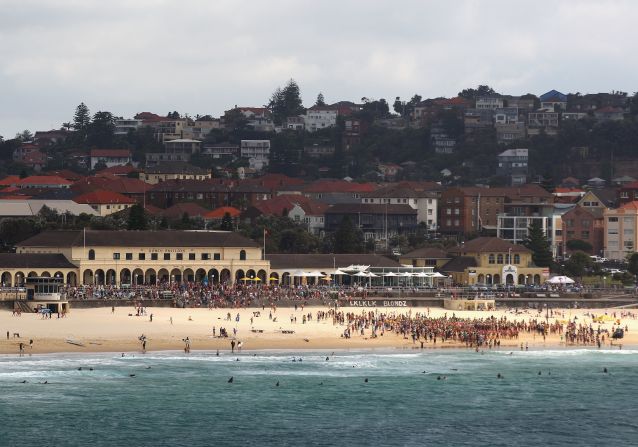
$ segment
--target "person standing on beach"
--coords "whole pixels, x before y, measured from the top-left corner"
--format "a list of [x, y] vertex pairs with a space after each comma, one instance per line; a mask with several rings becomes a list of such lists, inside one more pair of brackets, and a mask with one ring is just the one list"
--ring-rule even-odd
[[231, 353], [234, 353], [235, 345], [235, 341], [233, 340], [231, 340]]

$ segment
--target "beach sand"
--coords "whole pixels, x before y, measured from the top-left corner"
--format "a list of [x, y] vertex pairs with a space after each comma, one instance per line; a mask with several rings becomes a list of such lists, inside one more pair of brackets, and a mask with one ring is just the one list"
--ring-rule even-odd
[[[273, 314], [277, 321], [269, 320], [270, 309], [253, 308], [243, 309], [197, 309], [147, 308], [147, 316], [135, 316], [135, 307], [116, 307], [113, 314], [110, 308], [74, 309], [64, 318], [43, 319], [35, 314], [12, 315], [12, 311], [0, 311], [0, 354], [17, 354], [20, 342], [25, 343], [25, 354], [64, 352], [141, 352], [141, 344], [138, 337], [143, 334], [147, 337], [147, 351], [182, 350], [186, 344], [182, 340], [189, 336], [192, 350], [213, 350], [230, 351], [233, 328], [237, 328], [236, 340], [241, 341], [244, 350], [282, 349], [288, 350], [309, 349], [341, 349], [386, 348], [411, 349], [420, 348], [420, 344], [391, 332], [373, 339], [369, 338], [371, 332], [367, 329], [364, 335], [354, 334], [349, 340], [341, 337], [345, 326], [333, 325], [331, 318], [320, 322], [313, 320], [302, 325], [302, 315], [310, 312], [315, 316], [318, 310], [328, 311], [327, 307], [288, 308], [278, 308]], [[565, 317], [557, 316], [555, 308], [555, 318], [549, 318], [550, 322], [578, 317], [578, 322], [589, 324], [593, 319], [585, 314], [601, 315], [607, 312], [610, 316], [615, 310], [623, 328], [627, 325], [629, 329], [621, 343], [626, 346], [638, 345], [638, 320], [631, 318], [620, 318], [621, 311], [612, 309], [563, 309]], [[430, 317], [456, 314], [460, 318], [485, 318], [492, 316], [526, 321], [533, 317], [544, 320], [545, 314], [531, 310], [516, 314], [506, 310], [486, 311], [451, 311], [440, 308], [429, 308]], [[543, 337], [521, 333], [518, 340], [501, 339], [501, 349], [520, 349], [521, 343], [527, 343], [531, 349], [561, 347], [565, 346], [558, 335]], [[428, 308], [344, 308], [340, 310], [357, 314], [369, 311], [408, 313], [427, 312]], [[438, 340], [436, 344], [426, 343], [424, 348], [466, 347], [462, 344]], [[221, 327], [226, 328], [230, 338], [212, 337], [213, 325], [218, 333]], [[251, 324], [250, 319], [257, 310], [262, 314]], [[599, 326], [611, 330], [613, 321], [609, 321]], [[290, 323], [291, 316], [297, 316], [297, 323]], [[224, 321], [230, 311], [232, 321]], [[69, 344], [68, 339], [83, 346]], [[14, 338], [13, 333], [19, 333], [21, 338]], [[600, 323], [593, 323], [593, 328], [597, 329]], [[240, 321], [236, 322], [235, 317], [239, 313]], [[294, 331], [293, 335], [281, 331]], [[605, 347], [610, 347], [607, 337]], [[5, 338], [8, 330], [10, 339]], [[33, 339], [33, 347], [28, 346]]]

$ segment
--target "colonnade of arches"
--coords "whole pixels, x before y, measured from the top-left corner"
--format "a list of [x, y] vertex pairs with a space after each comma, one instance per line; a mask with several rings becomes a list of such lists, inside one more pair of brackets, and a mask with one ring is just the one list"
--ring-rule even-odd
[[77, 276], [75, 272], [67, 272], [66, 275], [63, 271], [49, 270], [21, 270], [16, 272], [4, 271], [0, 272], [0, 284], [4, 287], [19, 287], [25, 285], [25, 278], [34, 277], [48, 277], [63, 278], [66, 284], [77, 285]]
[[503, 277], [499, 274], [489, 275], [491, 274], [479, 274], [477, 277], [477, 282], [480, 284], [492, 285], [492, 284], [525, 285], [532, 284], [537, 285], [541, 285], [541, 276], [538, 274], [533, 275], [529, 274], [528, 275], [520, 274], [515, 278], [514, 274], [509, 273]]
[[212, 284], [235, 282], [240, 283], [248, 283], [252, 282], [266, 284], [269, 280], [266, 270], [261, 269], [256, 271], [252, 269], [245, 270], [241, 269], [236, 270], [234, 274], [227, 268], [221, 269], [187, 268], [182, 270], [177, 268], [170, 269], [164, 268], [157, 269], [151, 268], [143, 269], [139, 268], [133, 269], [123, 268], [117, 272], [113, 269], [85, 269], [82, 274], [82, 284], [109, 285], [123, 284], [138, 285], [150, 285], [160, 283], [202, 282]]

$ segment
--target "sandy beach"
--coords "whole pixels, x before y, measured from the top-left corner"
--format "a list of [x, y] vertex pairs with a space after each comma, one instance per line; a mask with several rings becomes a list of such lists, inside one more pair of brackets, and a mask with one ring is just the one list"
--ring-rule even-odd
[[[147, 308], [147, 316], [136, 316], [135, 307], [116, 307], [114, 312], [109, 308], [74, 309], [64, 318], [42, 319], [41, 315], [29, 314], [14, 317], [11, 311], [0, 311], [0, 354], [18, 354], [20, 342], [25, 344], [25, 354], [64, 352], [142, 352], [140, 337], [143, 333], [147, 339], [146, 351], [181, 350], [185, 347], [184, 338], [189, 337], [192, 350], [215, 350], [230, 351], [233, 329], [237, 328], [236, 342], [241, 341], [243, 350], [284, 349], [344, 349], [379, 348], [420, 349], [420, 344], [391, 332], [373, 339], [368, 329], [363, 335], [356, 333], [349, 339], [341, 338], [345, 325], [333, 325], [332, 318], [318, 322], [314, 319], [303, 325], [302, 318], [304, 314], [328, 311], [327, 307], [284, 308], [276, 309], [271, 320], [269, 316], [270, 309], [253, 308], [241, 309], [197, 309]], [[554, 310], [555, 314], [548, 322], [578, 318], [578, 323], [591, 324], [593, 315], [616, 314], [622, 326], [629, 329], [621, 343], [625, 346], [638, 345], [638, 319], [621, 317], [621, 311], [613, 309]], [[517, 340], [501, 339], [501, 349], [520, 349], [521, 343], [527, 343], [530, 349], [577, 346], [565, 344], [558, 335], [548, 335], [545, 340], [539, 335], [521, 333]], [[463, 318], [486, 318], [490, 316], [527, 321], [531, 318], [545, 319], [545, 315], [532, 310], [516, 313], [506, 310], [490, 311], [455, 311], [455, 316]], [[345, 312], [361, 313], [371, 311], [405, 313], [430, 312], [430, 317], [451, 316], [451, 311], [439, 308], [369, 308], [340, 308]], [[430, 342], [425, 343], [424, 348], [465, 347], [463, 343], [437, 341], [436, 345]], [[603, 323], [594, 322], [591, 327], [611, 330], [614, 320]], [[218, 336], [221, 327], [227, 330], [229, 338], [213, 337], [213, 326]], [[609, 342], [606, 338], [604, 347], [609, 348]], [[231, 321], [225, 320], [230, 311]], [[253, 312], [261, 312], [257, 318]], [[564, 317], [555, 313], [564, 312]]]

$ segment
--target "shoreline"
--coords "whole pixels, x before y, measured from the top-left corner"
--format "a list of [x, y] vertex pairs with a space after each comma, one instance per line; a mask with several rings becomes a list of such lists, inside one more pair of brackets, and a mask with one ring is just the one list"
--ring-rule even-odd
[[[11, 311], [0, 311], [0, 355], [19, 355], [19, 344], [24, 343], [24, 356], [43, 354], [90, 353], [144, 354], [138, 337], [144, 334], [147, 340], [147, 354], [166, 352], [184, 352], [184, 339], [188, 336], [192, 352], [219, 352], [224, 355], [231, 355], [231, 341], [242, 342], [244, 352], [280, 351], [285, 352], [315, 351], [394, 350], [400, 352], [429, 351], [443, 349], [477, 350], [460, 341], [433, 342], [429, 340], [421, 345], [421, 339], [413, 343], [412, 338], [389, 331], [372, 339], [370, 330], [366, 328], [363, 335], [353, 332], [349, 340], [341, 336], [347, 325], [332, 322], [332, 318], [321, 320], [312, 319], [302, 324], [302, 316], [327, 311], [325, 306], [300, 307], [296, 310], [288, 308], [267, 309], [255, 308], [231, 309], [200, 309], [148, 308], [146, 316], [135, 316], [135, 308], [109, 308], [75, 309], [64, 318], [43, 319], [36, 314], [11, 315]], [[607, 336], [600, 350], [630, 349], [634, 346], [638, 347], [638, 320], [636, 315], [603, 323], [591, 322], [590, 315], [621, 314], [621, 309], [554, 309], [556, 317], [550, 317], [549, 322], [573, 320], [609, 331], [617, 320], [629, 330], [623, 339], [611, 346]], [[512, 312], [503, 309], [491, 311], [452, 311], [439, 308], [339, 308], [344, 312], [357, 314], [379, 311], [404, 315], [429, 312], [430, 319], [444, 316], [475, 319], [493, 317], [510, 321], [546, 321], [545, 315], [534, 312]], [[557, 334], [539, 335], [534, 332], [520, 331], [518, 338], [500, 338], [500, 347], [481, 346], [481, 351], [521, 351], [521, 344], [531, 350], [557, 349], [562, 350], [586, 349], [599, 350], [595, 344], [567, 343]], [[228, 332], [228, 338], [212, 337], [213, 326], [217, 335], [223, 326]], [[67, 340], [84, 345], [69, 344]], [[233, 329], [237, 329], [237, 335], [233, 337]], [[9, 339], [4, 338], [8, 331]]]

